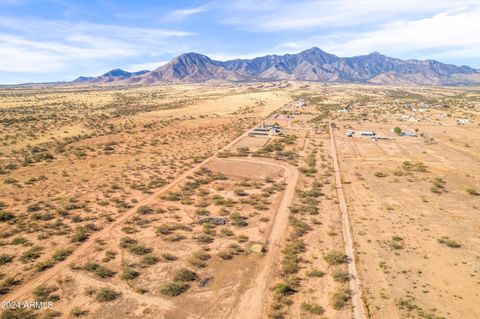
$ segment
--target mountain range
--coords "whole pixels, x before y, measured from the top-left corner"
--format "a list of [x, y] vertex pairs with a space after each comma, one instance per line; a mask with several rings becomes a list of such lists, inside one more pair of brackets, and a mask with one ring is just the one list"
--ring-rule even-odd
[[90, 84], [115, 82], [115, 84], [137, 85], [184, 82], [193, 83], [219, 80], [237, 82], [258, 81], [297, 80], [327, 82], [354, 83], [437, 85], [480, 85], [480, 71], [470, 67], [446, 64], [433, 60], [403, 60], [386, 56], [376, 52], [365, 55], [350, 57], [341, 57], [325, 52], [315, 47], [296, 54], [274, 55], [269, 55], [252, 59], [239, 59], [227, 61], [217, 61], [199, 53], [186, 53], [175, 58], [168, 63], [150, 71], [129, 72], [118, 69], [113, 70], [98, 77], [81, 77], [72, 82]]

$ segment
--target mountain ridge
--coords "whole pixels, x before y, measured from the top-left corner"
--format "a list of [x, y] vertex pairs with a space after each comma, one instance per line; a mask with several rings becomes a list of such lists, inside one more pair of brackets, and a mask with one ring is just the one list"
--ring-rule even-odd
[[340, 57], [326, 52], [316, 47], [295, 54], [275, 55], [268, 55], [251, 59], [237, 59], [225, 61], [216, 61], [205, 55], [193, 52], [181, 54], [167, 63], [151, 71], [128, 72], [118, 69], [108, 72], [99, 77], [91, 78], [80, 77], [73, 83], [86, 83], [90, 84], [112, 82], [129, 85], [145, 85], [157, 83], [174, 83], [178, 82], [195, 83], [217, 80], [233, 82], [295, 80], [326, 82], [392, 84], [398, 83], [407, 84], [432, 85], [473, 85], [480, 84], [480, 71], [468, 66], [459, 66], [439, 62], [435, 60], [419, 60], [413, 59], [403, 60], [386, 56], [375, 51], [370, 54], [350, 57]]

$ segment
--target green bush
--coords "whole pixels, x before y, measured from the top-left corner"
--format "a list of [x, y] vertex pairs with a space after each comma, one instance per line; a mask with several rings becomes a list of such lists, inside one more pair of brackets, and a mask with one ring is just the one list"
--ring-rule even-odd
[[59, 250], [58, 250], [53, 254], [52, 259], [56, 262], [62, 261], [66, 259], [73, 251], [70, 249], [61, 249]]
[[14, 309], [7, 309], [0, 314], [0, 319], [37, 319], [39, 318], [37, 314], [33, 311], [29, 309], [25, 308], [18, 308]]
[[309, 312], [313, 314], [320, 315], [324, 314], [325, 311], [324, 308], [317, 304], [314, 304], [302, 302], [301, 307], [302, 310]]
[[160, 255], [163, 256], [161, 257], [168, 261], [173, 261], [178, 259], [175, 255], [168, 253], [164, 253]]
[[350, 293], [348, 289], [340, 289], [332, 294], [331, 299], [331, 304], [334, 309], [339, 310], [346, 306], [348, 302], [350, 299]]
[[461, 244], [460, 244], [454, 240], [453, 240], [446, 236], [440, 237], [442, 238], [437, 239], [438, 243], [445, 245], [451, 248], [460, 248], [461, 246]]
[[154, 250], [152, 248], [144, 246], [145, 245], [135, 244], [137, 245], [132, 245], [128, 247], [128, 251], [136, 255], [145, 255], [150, 253]]
[[470, 188], [466, 190], [468, 194], [469, 194], [473, 196], [480, 196], [480, 194], [476, 189]]
[[32, 293], [36, 300], [41, 301], [54, 301], [59, 299], [59, 296], [53, 295], [51, 294], [54, 292], [59, 289], [57, 287], [44, 285], [41, 285], [34, 289]]
[[144, 256], [141, 261], [141, 264], [147, 266], [153, 265], [159, 262], [160, 261], [158, 257], [150, 255], [146, 255], [148, 256]]
[[347, 271], [341, 270], [336, 270], [332, 275], [335, 281], [345, 283], [343, 282], [348, 282], [350, 279], [351, 278], [349, 273]]
[[20, 261], [24, 263], [28, 263], [34, 261], [32, 260], [38, 259], [41, 255], [42, 250], [43, 252], [43, 248], [39, 246], [35, 246], [25, 252], [20, 256]]
[[208, 244], [213, 242], [214, 240], [214, 238], [210, 236], [205, 234], [198, 235], [196, 239], [198, 243], [204, 244]]
[[331, 250], [324, 255], [324, 260], [330, 265], [338, 265], [346, 262], [347, 258], [347, 256], [343, 253], [339, 251], [335, 250]]
[[274, 288], [274, 292], [278, 295], [282, 296], [286, 296], [294, 294], [296, 291], [296, 289], [291, 285], [287, 283], [278, 283]]
[[122, 276], [122, 279], [127, 280], [132, 280], [136, 278], [140, 275], [140, 272], [137, 271], [130, 267], [127, 266], [123, 268]]
[[171, 282], [166, 284], [160, 289], [161, 293], [168, 296], [172, 297], [177, 296], [183, 293], [188, 290], [189, 286], [189, 285], [185, 283]]
[[4, 222], [9, 221], [14, 219], [15, 217], [12, 213], [4, 211], [1, 211], [0, 214], [0, 222]]
[[13, 255], [3, 254], [1, 255], [0, 256], [0, 265], [4, 265], [9, 263], [13, 260], [14, 256]]
[[174, 278], [175, 281], [183, 281], [185, 282], [190, 281], [194, 281], [198, 279], [198, 275], [194, 272], [185, 268], [182, 268], [175, 273]]
[[320, 278], [324, 276], [325, 276], [326, 273], [320, 270], [316, 269], [313, 269], [311, 270], [306, 274], [310, 277], [320, 277]]
[[219, 252], [218, 255], [221, 258], [225, 260], [229, 260], [233, 258], [233, 256], [230, 252], [226, 251], [221, 251], [223, 252]]
[[102, 288], [97, 292], [96, 296], [96, 300], [100, 302], [105, 302], [112, 301], [118, 298], [121, 294], [112, 289], [108, 288]]

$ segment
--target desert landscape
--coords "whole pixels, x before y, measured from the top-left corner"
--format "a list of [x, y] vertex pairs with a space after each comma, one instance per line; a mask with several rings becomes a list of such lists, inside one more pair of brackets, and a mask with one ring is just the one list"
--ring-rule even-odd
[[223, 84], [175, 84], [137, 87], [87, 86], [21, 87], [0, 89], [0, 171], [1, 239], [0, 270], [1, 318], [434, 318], [479, 318], [480, 222], [478, 218], [480, 206], [480, 91], [475, 88], [420, 88], [286, 81], [282, 82]]

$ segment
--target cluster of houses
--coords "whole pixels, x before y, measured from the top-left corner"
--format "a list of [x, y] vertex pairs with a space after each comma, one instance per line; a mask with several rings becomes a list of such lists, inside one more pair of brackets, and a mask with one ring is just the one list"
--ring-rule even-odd
[[[378, 138], [377, 133], [374, 131], [359, 131], [358, 134], [360, 137], [376, 139], [381, 139], [383, 138]], [[403, 131], [399, 133], [399, 136], [408, 137], [417, 137], [417, 133], [413, 132], [403, 132]], [[353, 137], [353, 136], [356, 132], [352, 130], [347, 130], [346, 135], [348, 137]]]

